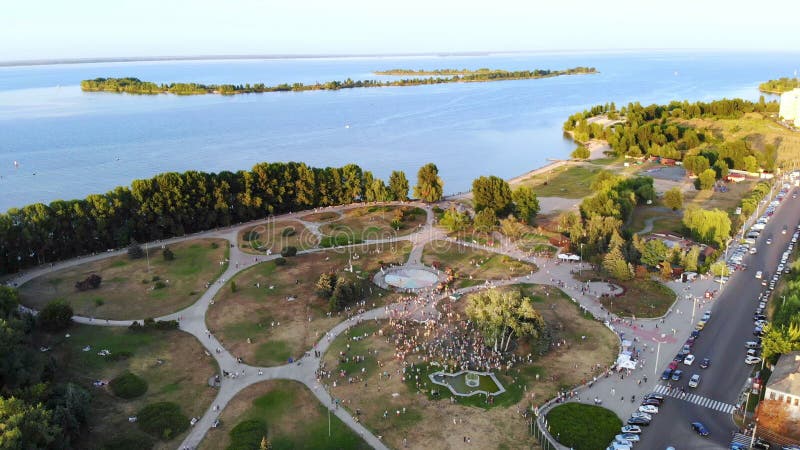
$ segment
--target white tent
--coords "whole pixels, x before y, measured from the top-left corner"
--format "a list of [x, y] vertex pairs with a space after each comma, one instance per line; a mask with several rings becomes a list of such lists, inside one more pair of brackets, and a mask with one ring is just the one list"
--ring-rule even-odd
[[629, 354], [622, 353], [617, 356], [616, 364], [617, 370], [625, 369], [629, 369], [633, 370], [636, 369], [636, 361], [632, 360]]
[[581, 258], [577, 255], [568, 253], [562, 253], [558, 255], [559, 260], [572, 261], [579, 261], [580, 259]]

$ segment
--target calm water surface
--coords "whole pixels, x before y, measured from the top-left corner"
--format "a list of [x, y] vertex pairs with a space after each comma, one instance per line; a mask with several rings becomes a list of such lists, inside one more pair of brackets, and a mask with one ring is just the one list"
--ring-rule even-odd
[[[574, 146], [562, 138], [561, 126], [567, 115], [598, 103], [639, 101], [645, 104], [676, 99], [707, 100], [725, 97], [758, 98], [757, 83], [780, 76], [791, 76], [800, 63], [800, 54], [689, 54], [659, 53], [494, 55], [470, 57], [434, 57], [112, 63], [0, 68], [0, 211], [30, 203], [82, 197], [161, 172], [193, 169], [207, 171], [248, 169], [260, 161], [303, 161], [315, 166], [337, 166], [353, 162], [385, 179], [393, 169], [404, 169], [412, 181], [419, 166], [432, 160], [439, 166], [446, 194], [466, 190], [476, 176], [493, 174], [508, 178], [568, 155]], [[577, 66], [595, 66], [601, 74], [502, 82], [410, 87], [355, 89], [332, 92], [273, 93], [231, 96], [139, 96], [81, 92], [78, 85], [83, 78], [133, 76], [156, 82], [246, 83], [321, 82], [332, 80], [378, 78], [371, 71], [392, 68], [435, 69], [439, 68], [560, 69]]]

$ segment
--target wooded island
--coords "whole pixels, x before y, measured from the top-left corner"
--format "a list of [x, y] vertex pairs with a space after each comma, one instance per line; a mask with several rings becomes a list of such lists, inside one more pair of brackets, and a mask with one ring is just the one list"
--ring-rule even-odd
[[789, 91], [796, 88], [800, 88], [800, 79], [796, 78], [783, 77], [776, 80], [769, 80], [759, 85], [759, 90], [764, 93], [779, 94]]
[[[569, 69], [556, 71], [547, 70], [517, 71], [512, 72], [499, 70], [481, 69], [477, 71], [453, 71], [448, 69], [440, 72], [423, 72], [407, 71], [406, 75], [438, 75], [425, 78], [410, 78], [386, 81], [372, 80], [355, 80], [333, 81], [312, 84], [294, 83], [284, 83], [273, 86], [268, 86], [262, 83], [250, 84], [223, 84], [175, 83], [161, 84], [141, 80], [133, 77], [117, 78], [99, 78], [81, 81], [81, 90], [89, 92], [108, 92], [152, 95], [166, 93], [181, 95], [192, 95], [215, 94], [228, 95], [254, 93], [324, 90], [336, 90], [354, 88], [375, 87], [411, 86], [450, 83], [497, 81], [517, 79], [532, 79], [577, 74], [596, 73], [596, 68], [577, 67]], [[384, 74], [382, 71], [375, 74]]]

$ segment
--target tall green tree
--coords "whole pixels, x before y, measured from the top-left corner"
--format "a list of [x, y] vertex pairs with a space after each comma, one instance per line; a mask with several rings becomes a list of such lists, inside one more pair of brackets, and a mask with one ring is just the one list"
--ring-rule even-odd
[[443, 213], [443, 215], [439, 222], [441, 226], [445, 227], [450, 232], [456, 232], [464, 230], [470, 223], [470, 217], [465, 213], [457, 211], [454, 206]]
[[438, 174], [438, 169], [436, 165], [432, 163], [428, 163], [420, 168], [418, 172], [418, 180], [416, 185], [414, 188], [414, 196], [428, 203], [440, 201], [443, 194], [443, 182]]
[[498, 220], [494, 210], [487, 208], [480, 211], [475, 215], [473, 224], [476, 231], [486, 233], [493, 231], [496, 226]]
[[526, 223], [531, 224], [540, 210], [540, 206], [537, 195], [530, 187], [524, 186], [520, 186], [512, 192], [512, 199], [517, 217], [522, 221]]
[[669, 207], [674, 211], [680, 210], [683, 206], [683, 193], [679, 187], [673, 187], [665, 192], [663, 201], [665, 206]]
[[389, 181], [389, 190], [392, 195], [392, 199], [398, 201], [408, 201], [409, 186], [409, 182], [404, 172], [402, 171], [393, 171], [390, 176]]
[[511, 212], [512, 202], [512, 195], [510, 187], [506, 181], [496, 176], [481, 176], [473, 181], [472, 185], [473, 203], [475, 211], [479, 212], [485, 209], [491, 209], [497, 215], [505, 215]]
[[545, 323], [541, 315], [533, 306], [531, 298], [523, 297], [519, 290], [512, 290], [490, 289], [473, 295], [469, 297], [466, 309], [467, 314], [480, 328], [487, 342], [492, 344], [495, 350], [501, 352], [507, 351], [511, 342], [515, 338], [538, 338], [545, 328]]

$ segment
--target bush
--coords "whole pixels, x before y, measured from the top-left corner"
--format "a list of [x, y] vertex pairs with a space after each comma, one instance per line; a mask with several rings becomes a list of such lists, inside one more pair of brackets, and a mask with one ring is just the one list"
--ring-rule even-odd
[[133, 356], [133, 353], [129, 351], [117, 351], [107, 356], [107, 360], [108, 359], [112, 361], [120, 361], [128, 359]]
[[590, 157], [590, 153], [589, 149], [584, 146], [579, 146], [571, 153], [571, 157], [574, 159], [587, 159]]
[[576, 450], [605, 450], [609, 442], [613, 440], [622, 425], [622, 421], [611, 411], [602, 407], [577, 403], [567, 403], [551, 410], [547, 415], [551, 435], [557, 439], [561, 444]]
[[213, 249], [217, 249], [219, 248], [219, 244], [215, 242], [212, 242], [210, 245], [211, 248]]
[[280, 253], [282, 257], [292, 257], [296, 255], [297, 253], [297, 248], [293, 246], [287, 246], [282, 249]]
[[292, 227], [286, 227], [288, 228], [284, 228], [281, 233], [283, 235], [281, 236], [288, 237], [293, 236], [296, 234], [296, 230]]
[[100, 307], [100, 306], [104, 305], [104, 300], [100, 298], [96, 298], [95, 297], [94, 302], [96, 306], [96, 307]]
[[175, 256], [173, 252], [167, 247], [163, 250], [162, 254], [165, 261], [171, 261], [175, 259]]
[[148, 436], [143, 434], [137, 434], [135, 435], [130, 435], [113, 438], [105, 442], [101, 448], [104, 450], [151, 450], [155, 442]]
[[286, 259], [282, 257], [279, 257], [275, 259], [274, 262], [276, 266], [284, 266], [287, 262], [287, 260]]
[[145, 256], [145, 252], [141, 247], [136, 241], [132, 241], [127, 250], [128, 256], [132, 259], [139, 259]]
[[261, 441], [267, 434], [267, 428], [265, 422], [258, 420], [246, 420], [236, 425], [229, 433], [231, 443], [226, 450], [247, 450], [260, 448]]
[[113, 379], [109, 384], [110, 387], [113, 393], [117, 396], [124, 399], [130, 399], [138, 397], [144, 394], [148, 388], [147, 382], [142, 378], [132, 373], [128, 372]]
[[179, 328], [179, 322], [176, 320], [164, 320], [156, 321], [151, 318], [147, 318], [141, 323], [137, 321], [133, 321], [129, 327], [130, 330], [135, 331], [142, 331], [151, 329], [160, 330], [174, 330]]
[[230, 288], [232, 293], [236, 293], [237, 291], [237, 286], [235, 281], [231, 281]]
[[102, 279], [99, 275], [95, 274], [90, 274], [86, 279], [79, 281], [75, 282], [75, 287], [80, 291], [85, 291], [91, 289], [96, 289], [100, 286]]
[[154, 283], [154, 289], [162, 289], [166, 287], [167, 286], [165, 282], [159, 280]]
[[64, 300], [60, 299], [49, 302], [41, 311], [38, 315], [39, 325], [45, 330], [51, 332], [57, 332], [65, 330], [70, 326], [74, 313], [72, 307]]
[[162, 440], [168, 440], [186, 430], [189, 426], [189, 419], [182, 412], [179, 405], [171, 402], [158, 402], [146, 406], [137, 413], [139, 427], [144, 431]]

